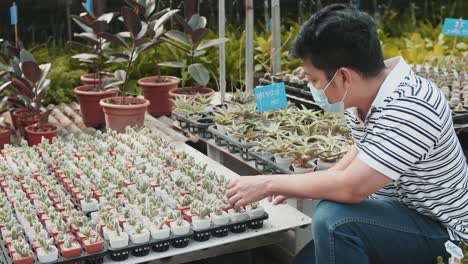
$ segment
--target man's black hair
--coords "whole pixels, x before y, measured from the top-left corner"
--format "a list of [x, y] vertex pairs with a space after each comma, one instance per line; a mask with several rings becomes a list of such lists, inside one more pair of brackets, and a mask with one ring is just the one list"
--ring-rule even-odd
[[338, 68], [343, 67], [351, 68], [363, 75], [365, 78], [376, 76], [385, 68], [381, 46], [378, 37], [375, 24], [372, 18], [367, 14], [360, 11], [351, 5], [337, 4], [324, 7], [307, 20], [302, 26], [300, 31], [293, 44], [291, 52], [293, 56], [297, 58], [308, 59], [315, 67], [324, 71], [330, 80]]

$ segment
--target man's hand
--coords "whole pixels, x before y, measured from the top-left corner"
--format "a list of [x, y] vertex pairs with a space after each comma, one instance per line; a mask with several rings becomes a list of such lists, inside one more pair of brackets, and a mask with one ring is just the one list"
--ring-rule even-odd
[[257, 201], [261, 200], [270, 195], [269, 190], [269, 184], [272, 176], [261, 176], [247, 176], [239, 177], [235, 179], [229, 184], [227, 193], [226, 194], [229, 199], [231, 206], [237, 209], [241, 207]]
[[273, 205], [277, 205], [280, 204], [285, 203], [285, 202], [288, 198], [288, 197], [281, 195], [276, 196], [272, 195], [269, 195], [268, 197], [268, 201], [272, 203]]

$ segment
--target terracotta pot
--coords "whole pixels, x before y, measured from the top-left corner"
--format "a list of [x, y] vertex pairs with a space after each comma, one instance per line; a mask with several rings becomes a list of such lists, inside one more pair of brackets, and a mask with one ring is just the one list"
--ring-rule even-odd
[[94, 85], [86, 85], [80, 86], [74, 89], [75, 94], [77, 94], [80, 105], [80, 111], [85, 125], [92, 127], [99, 128], [105, 125], [105, 120], [104, 113], [102, 107], [99, 102], [103, 99], [117, 96], [117, 89], [114, 89], [101, 92], [99, 91], [91, 91], [94, 87]]
[[26, 111], [21, 111], [18, 115], [18, 119], [17, 123], [18, 127], [17, 129], [19, 132], [21, 136], [25, 136], [25, 128], [28, 126], [33, 125], [39, 122], [42, 112], [43, 111], [39, 112], [35, 111], [31, 113], [30, 113], [25, 110]]
[[8, 129], [0, 127], [0, 149], [3, 149], [5, 144], [10, 144], [10, 141], [11, 133], [10, 129]]
[[113, 97], [100, 100], [100, 104], [103, 108], [105, 116], [106, 127], [119, 132], [125, 132], [125, 128], [129, 126], [133, 127], [138, 126], [144, 126], [144, 117], [147, 109], [150, 104], [148, 100], [140, 98], [128, 97], [125, 98], [126, 104], [122, 105], [123, 97]]
[[173, 89], [177, 88], [180, 81], [177, 77], [171, 76], [151, 76], [138, 80], [138, 84], [143, 90], [144, 98], [150, 101], [150, 105], [148, 108], [148, 113], [153, 115], [160, 116], [165, 115], [171, 113], [174, 106], [169, 95], [169, 91]]
[[180, 87], [182, 88], [177, 88], [170, 91], [169, 94], [172, 98], [181, 97], [192, 97], [199, 96], [208, 97], [212, 96], [215, 92], [213, 89], [205, 87]]
[[85, 251], [89, 254], [98, 253], [104, 250], [104, 244], [101, 240], [97, 242], [92, 244], [87, 240], [83, 240], [83, 244]]
[[[94, 73], [88, 73], [90, 74], [85, 74], [80, 76], [80, 79], [83, 85], [93, 85], [93, 86], [99, 83], [99, 79], [97, 79], [95, 78], [96, 74]], [[110, 78], [114, 77], [114, 74], [110, 73], [102, 73], [102, 79]]]
[[45, 129], [44, 131], [36, 131], [35, 125], [31, 125], [26, 127], [25, 129], [27, 137], [28, 142], [30, 146], [36, 145], [42, 142], [42, 137], [43, 137], [49, 141], [51, 143], [52, 143], [52, 139], [57, 135], [58, 128], [56, 126], [49, 124], [44, 125]]
[[18, 130], [19, 124], [19, 117], [25, 113], [26, 111], [26, 109], [25, 109], [20, 108], [15, 110], [11, 113], [12, 119], [12, 121], [15, 129]]

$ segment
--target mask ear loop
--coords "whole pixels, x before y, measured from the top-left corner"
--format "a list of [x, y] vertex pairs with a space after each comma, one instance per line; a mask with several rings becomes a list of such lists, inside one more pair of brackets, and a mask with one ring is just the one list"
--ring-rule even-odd
[[334, 80], [338, 72], [337, 70], [330, 81], [322, 91], [325, 92], [326, 90]]

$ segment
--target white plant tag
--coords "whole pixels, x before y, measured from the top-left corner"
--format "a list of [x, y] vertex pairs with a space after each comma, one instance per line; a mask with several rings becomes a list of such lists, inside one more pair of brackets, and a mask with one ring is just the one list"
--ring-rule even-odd
[[464, 256], [462, 251], [461, 248], [456, 245], [452, 242], [451, 241], [447, 241], [445, 244], [446, 250], [452, 257], [457, 259], [459, 260], [463, 259]]

